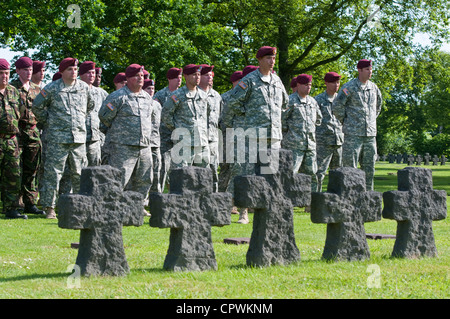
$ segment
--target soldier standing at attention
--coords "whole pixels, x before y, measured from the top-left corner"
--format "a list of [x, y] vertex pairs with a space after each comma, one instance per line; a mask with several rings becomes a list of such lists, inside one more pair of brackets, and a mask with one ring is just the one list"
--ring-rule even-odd
[[305, 173], [311, 176], [311, 188], [313, 192], [317, 192], [317, 181], [316, 174], [317, 170], [316, 147], [316, 136], [315, 138], [316, 126], [321, 125], [322, 115], [320, 109], [315, 99], [309, 95], [312, 83], [312, 76], [307, 74], [300, 74], [297, 78], [297, 92], [291, 94], [288, 107], [282, 114], [283, 130], [286, 132], [282, 142], [282, 147], [293, 151], [294, 160], [293, 171], [297, 174], [302, 166]]
[[[150, 142], [151, 146], [152, 157], [153, 163], [153, 178], [152, 185], [149, 192], [164, 192], [161, 188], [161, 183], [160, 179], [161, 173], [161, 167], [160, 134], [161, 112], [162, 106], [157, 100], [153, 100], [152, 123], [152, 130]], [[155, 90], [155, 81], [152, 79], [145, 79], [144, 82], [143, 88], [150, 96], [153, 99], [154, 94]]]
[[223, 103], [221, 95], [217, 91], [213, 89], [213, 84], [214, 74], [213, 70], [214, 66], [210, 66], [202, 63], [201, 76], [199, 88], [207, 94], [210, 108], [208, 110], [208, 134], [210, 157], [210, 166], [213, 172], [213, 189], [216, 193], [218, 190], [218, 183], [219, 153], [219, 119], [222, 109]]
[[336, 118], [332, 111], [333, 102], [336, 97], [339, 90], [341, 76], [334, 72], [327, 72], [324, 78], [326, 87], [326, 91], [316, 96], [315, 98], [320, 108], [323, 117], [321, 125], [316, 128], [316, 135], [317, 143], [316, 147], [317, 151], [317, 176], [318, 184], [317, 191], [322, 192], [322, 183], [328, 169], [335, 169], [342, 166], [342, 146], [344, 139], [344, 135], [342, 131], [342, 125]]
[[[234, 193], [234, 184], [233, 180], [235, 176], [248, 174], [255, 175], [255, 163], [250, 162], [250, 152], [258, 154], [262, 144], [270, 149], [273, 154], [280, 148], [280, 143], [282, 139], [282, 129], [281, 116], [282, 110], [288, 105], [289, 97], [281, 80], [273, 71], [275, 63], [277, 50], [273, 47], [265, 46], [259, 49], [256, 55], [259, 67], [252, 71], [242, 78], [238, 85], [234, 88], [232, 93], [227, 102], [227, 106], [229, 110], [224, 116], [224, 123], [227, 128], [240, 127], [245, 131], [249, 129], [253, 129], [257, 131], [259, 137], [257, 141], [251, 141], [252, 137], [246, 138], [245, 155], [245, 160], [243, 164], [236, 160], [233, 166], [229, 185], [227, 191]], [[247, 209], [243, 209], [240, 213], [239, 223], [248, 223], [248, 216]], [[250, 145], [256, 142], [257, 150], [250, 150]], [[262, 136], [265, 129], [266, 136]], [[261, 150], [267, 153], [267, 150]]]
[[124, 72], [120, 72], [114, 77], [113, 82], [115, 86], [115, 90], [117, 90], [121, 88], [126, 85], [126, 77]]
[[[160, 127], [160, 150], [162, 158], [161, 162], [160, 179], [160, 187], [163, 192], [166, 184], [169, 184], [169, 174], [171, 163], [170, 151], [173, 146], [171, 135], [171, 130], [169, 130], [165, 124], [161, 120]], [[173, 67], [168, 70], [166, 74], [166, 77], [168, 81], [168, 85], [154, 94], [154, 99], [158, 102], [163, 106], [169, 97], [181, 86], [182, 80], [182, 69]]]
[[108, 164], [124, 171], [123, 181], [124, 189], [139, 192], [146, 199], [151, 186], [153, 176], [152, 169], [151, 137], [152, 123], [153, 99], [142, 88], [144, 84], [144, 67], [137, 64], [132, 64], [127, 67], [125, 72], [127, 83], [124, 87], [111, 93], [104, 102], [99, 112], [99, 117], [102, 122], [107, 128], [105, 143], [108, 144]]
[[20, 131], [19, 128], [19, 120], [20, 116], [19, 109], [20, 100], [18, 90], [8, 83], [10, 74], [10, 64], [4, 59], [0, 59], [0, 179], [0, 185], [1, 199], [3, 206], [3, 212], [6, 218], [14, 219], [18, 218], [27, 219], [27, 215], [23, 215], [18, 212], [19, 199], [21, 188], [21, 176], [20, 155], [21, 151], [19, 147], [18, 135]]
[[93, 83], [94, 88], [95, 87], [99, 87], [101, 86], [102, 74], [102, 68], [98, 67], [96, 67], [95, 70], [95, 79]]
[[373, 190], [373, 182], [377, 149], [376, 142], [377, 127], [376, 120], [381, 111], [383, 101], [381, 93], [376, 84], [370, 81], [372, 74], [372, 60], [363, 59], [357, 63], [358, 77], [346, 83], [335, 99], [332, 110], [336, 117], [343, 125], [344, 138], [343, 149], [343, 166], [357, 168], [359, 158], [362, 152], [361, 166], [366, 175], [366, 190]]
[[95, 103], [95, 107], [89, 114], [86, 120], [86, 128], [87, 132], [86, 143], [86, 153], [88, 162], [88, 166], [97, 166], [101, 164], [101, 146], [104, 139], [103, 134], [100, 130], [100, 121], [98, 116], [98, 112], [102, 105], [108, 94], [104, 89], [93, 85], [96, 79], [96, 72], [95, 63], [91, 61], [85, 61], [79, 65], [79, 73], [80, 79], [88, 85]]
[[10, 83], [19, 91], [20, 101], [20, 117], [19, 122], [20, 134], [19, 143], [21, 150], [21, 166], [22, 170], [21, 193], [22, 199], [25, 207], [24, 214], [46, 214], [36, 207], [39, 194], [37, 177], [41, 163], [41, 157], [42, 147], [41, 140], [36, 118], [32, 111], [32, 105], [35, 98], [39, 95], [40, 91], [39, 86], [30, 81], [33, 73], [33, 61], [28, 57], [21, 57], [15, 63], [18, 78]]
[[201, 66], [190, 64], [183, 67], [183, 75], [185, 79], [186, 85], [176, 90], [164, 104], [162, 111], [162, 121], [172, 132], [172, 141], [178, 140], [182, 136], [178, 143], [174, 142], [174, 146], [171, 151], [171, 167], [179, 167], [192, 165], [204, 167], [209, 167], [210, 157], [208, 138], [208, 109], [210, 108], [207, 94], [198, 88], [201, 76]]
[[43, 82], [43, 81], [45, 77], [45, 68], [46, 62], [38, 61], [33, 61], [33, 72], [32, 76], [31, 81], [32, 82], [40, 87], [41, 89], [45, 87], [45, 85]]
[[72, 189], [73, 193], [79, 193], [81, 170], [87, 165], [86, 152], [86, 118], [95, 107], [95, 103], [88, 85], [81, 80], [77, 80], [79, 60], [69, 57], [62, 60], [58, 67], [62, 78], [47, 84], [34, 101], [32, 109], [37, 119], [44, 127], [46, 131], [47, 145], [47, 151], [45, 157], [43, 178], [41, 192], [41, 202], [46, 211], [47, 218], [56, 219], [55, 210], [60, 183], [66, 164], [69, 165]]

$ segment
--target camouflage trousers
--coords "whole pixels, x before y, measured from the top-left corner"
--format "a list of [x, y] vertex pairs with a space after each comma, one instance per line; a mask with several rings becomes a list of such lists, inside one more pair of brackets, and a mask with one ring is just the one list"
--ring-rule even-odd
[[102, 158], [101, 149], [102, 143], [101, 139], [96, 141], [92, 141], [86, 142], [86, 153], [88, 166], [97, 166], [101, 164]]
[[209, 143], [210, 159], [210, 165], [213, 175], [213, 191], [216, 192], [218, 191], [218, 185], [219, 177], [218, 179], [219, 158], [219, 141], [210, 141]]
[[15, 136], [10, 138], [0, 139], [0, 182], [1, 200], [3, 204], [3, 212], [7, 212], [18, 207], [18, 200], [21, 188], [21, 175], [20, 156], [21, 152], [18, 143], [18, 138]]
[[162, 158], [160, 150], [160, 147], [151, 147], [152, 158], [153, 164], [153, 178], [152, 185], [150, 189], [150, 192], [156, 192], [160, 193], [164, 191], [164, 189], [162, 189], [161, 182], [161, 170]]
[[346, 135], [344, 140], [343, 149], [343, 166], [357, 168], [359, 160], [361, 168], [365, 173], [366, 177], [366, 190], [373, 190], [374, 186], [373, 182], [375, 170], [375, 164], [377, 151], [376, 138], [375, 136], [365, 137], [358, 136]]
[[318, 183], [316, 174], [317, 170], [317, 158], [315, 150], [299, 150], [295, 149], [297, 150], [292, 150], [293, 154], [293, 170], [294, 174], [299, 173], [299, 172], [311, 176], [311, 192], [317, 192]]
[[[209, 167], [210, 165], [210, 153], [209, 146], [185, 146], [181, 149], [172, 148], [171, 153], [171, 169], [178, 168], [186, 166], [190, 166]], [[177, 155], [177, 151], [179, 152]]]
[[68, 165], [69, 175], [73, 193], [78, 193], [80, 186], [80, 179], [82, 168], [87, 167], [86, 151], [86, 147], [84, 143], [63, 144], [48, 142], [47, 143], [47, 148], [45, 156], [44, 169], [41, 192], [41, 203], [44, 208], [49, 207], [55, 208], [59, 191], [60, 184], [66, 165]]
[[40, 170], [41, 162], [42, 146], [40, 140], [35, 139], [30, 139], [27, 134], [22, 134], [21, 149], [22, 149], [21, 160], [22, 171], [21, 194], [25, 205], [36, 205], [38, 202], [39, 193], [38, 186], [38, 175]]
[[112, 166], [123, 170], [123, 180], [124, 190], [134, 191], [143, 195], [147, 200], [153, 178], [153, 169], [152, 154], [151, 147], [146, 147], [118, 144], [119, 143], [110, 142], [108, 148], [108, 164]]
[[322, 193], [322, 184], [325, 176], [328, 169], [332, 170], [342, 166], [342, 145], [330, 145], [319, 143], [316, 144], [317, 162], [317, 184], [318, 182], [317, 191]]

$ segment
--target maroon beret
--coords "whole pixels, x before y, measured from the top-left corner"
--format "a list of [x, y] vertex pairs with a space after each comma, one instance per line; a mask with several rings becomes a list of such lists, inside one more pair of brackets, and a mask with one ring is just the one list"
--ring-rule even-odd
[[46, 62], [38, 61], [33, 61], [33, 74], [40, 72], [44, 67], [45, 69]]
[[69, 57], [64, 59], [60, 62], [59, 68], [59, 72], [62, 72], [68, 68], [68, 67], [73, 66], [78, 66], [78, 60], [74, 58]]
[[132, 77], [136, 75], [140, 72], [143, 72], [145, 67], [138, 64], [132, 64], [128, 66], [125, 71], [126, 78]]
[[202, 67], [201, 71], [201, 75], [203, 75], [207, 74], [207, 73], [212, 71], [214, 67], [212, 64], [212, 66], [205, 64], [201, 64], [200, 66]]
[[10, 70], [10, 65], [7, 60], [3, 59], [0, 59], [0, 70]]
[[57, 72], [53, 75], [52, 80], [53, 81], [55, 81], [61, 78], [62, 77], [62, 73], [61, 72]]
[[241, 79], [242, 79], [243, 75], [243, 72], [241, 71], [235, 71], [230, 77], [230, 82], [235, 82]]
[[291, 80], [290, 85], [291, 86], [289, 87], [294, 88], [297, 86], [297, 77], [295, 77]]
[[312, 80], [312, 76], [307, 74], [299, 74], [301, 75], [297, 76], [296, 80], [298, 84], [307, 84], [311, 82]]
[[178, 78], [179, 75], [181, 75], [183, 70], [181, 68], [177, 68], [173, 67], [175, 68], [170, 68], [167, 72], [166, 76], [168, 80]]
[[143, 72], [144, 74], [144, 79], [149, 79], [149, 77], [150, 73], [146, 70], [144, 68]]
[[27, 57], [20, 57], [15, 63], [16, 68], [19, 69], [31, 67], [33, 66], [33, 62], [31, 58]]
[[258, 69], [258, 67], [253, 65], [249, 65], [245, 67], [242, 72], [243, 73], [243, 77], [244, 77], [248, 74]]
[[363, 59], [359, 61], [357, 65], [357, 68], [360, 69], [372, 66], [372, 62], [371, 60]]
[[339, 80], [340, 80], [341, 76], [338, 73], [334, 72], [327, 72], [324, 78], [325, 83], [326, 82], [335, 82]]
[[95, 62], [89, 61], [84, 61], [84, 62], [80, 64], [79, 69], [79, 75], [85, 74], [87, 72], [91, 70], [95, 70]]
[[114, 78], [113, 82], [115, 83], [119, 83], [125, 81], [126, 81], [126, 76], [124, 72], [121, 72], [117, 74]]
[[102, 74], [102, 68], [98, 67], [95, 68], [96, 74]]
[[257, 51], [256, 58], [260, 58], [267, 55], [275, 55], [277, 54], [277, 50], [276, 47], [264, 46]]
[[144, 82], [143, 89], [144, 89], [150, 86], [154, 86], [155, 85], [155, 81], [151, 79], [145, 79]]
[[183, 69], [183, 74], [188, 75], [192, 74], [196, 72], [201, 72], [202, 68], [201, 66], [193, 64], [188, 64], [190, 65], [186, 65]]

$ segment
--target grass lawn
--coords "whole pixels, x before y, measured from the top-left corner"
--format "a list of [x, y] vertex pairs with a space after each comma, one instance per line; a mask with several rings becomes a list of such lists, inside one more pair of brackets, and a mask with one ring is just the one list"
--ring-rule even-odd
[[[73, 298], [90, 299], [118, 298], [181, 299], [271, 299], [304, 299], [315, 298], [334, 299], [339, 298], [374, 299], [449, 299], [450, 267], [450, 219], [432, 222], [439, 257], [435, 258], [425, 258], [414, 260], [390, 258], [395, 239], [368, 240], [372, 256], [369, 260], [357, 262], [328, 262], [321, 260], [326, 234], [326, 225], [312, 223], [309, 215], [301, 209], [295, 208], [294, 215], [296, 242], [301, 254], [301, 261], [292, 265], [255, 268], [246, 266], [246, 253], [249, 245], [232, 245], [222, 243], [225, 237], [251, 237], [252, 223], [245, 225], [237, 224], [238, 215], [232, 215], [232, 224], [221, 228], [213, 227], [212, 234], [218, 267], [217, 271], [173, 273], [161, 269], [168, 247], [169, 229], [150, 228], [148, 217], [142, 227], [124, 227], [123, 235], [126, 254], [131, 271], [129, 275], [122, 277], [102, 277], [80, 278], [80, 288], [72, 288], [71, 266], [76, 260], [77, 250], [70, 248], [71, 243], [79, 241], [79, 231], [58, 228], [57, 221], [29, 215], [29, 220], [10, 220], [0, 219], [0, 298], [5, 299], [25, 298], [30, 299], [69, 299]], [[396, 171], [406, 165], [379, 162], [376, 167], [375, 190], [381, 192], [398, 189]], [[445, 189], [450, 195], [450, 165], [442, 166], [426, 166], [433, 170], [434, 189]], [[383, 220], [365, 224], [366, 233], [396, 234], [396, 221]], [[372, 279], [379, 273], [379, 286], [374, 285]], [[447, 209], [450, 200], [447, 195]]]

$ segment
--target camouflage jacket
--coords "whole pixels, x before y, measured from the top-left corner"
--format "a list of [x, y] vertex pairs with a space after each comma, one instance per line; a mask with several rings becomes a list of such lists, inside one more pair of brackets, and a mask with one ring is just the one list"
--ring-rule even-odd
[[109, 95], [103, 103], [99, 113], [99, 117], [103, 124], [108, 128], [105, 139], [105, 143], [110, 142], [126, 145], [149, 147], [151, 144], [152, 120], [152, 115], [155, 101], [151, 98], [149, 94], [143, 90], [137, 93], [132, 93], [126, 85], [120, 89], [115, 91]]
[[345, 135], [364, 136], [376, 136], [377, 133], [376, 120], [381, 111], [382, 103], [383, 103], [381, 93], [377, 86], [369, 80], [364, 88], [358, 78], [355, 78], [344, 85], [338, 94], [334, 101], [332, 110], [336, 117], [343, 125], [343, 131]]
[[97, 141], [101, 140], [101, 136], [100, 127], [100, 119], [99, 121], [98, 113], [102, 105], [108, 94], [105, 90], [99, 87], [92, 86], [90, 87], [92, 96], [95, 102], [95, 106], [93, 110], [89, 114], [86, 119], [87, 138], [85, 139], [88, 141]]
[[306, 98], [302, 98], [296, 93], [294, 93], [289, 96], [289, 106], [283, 111], [282, 118], [283, 130], [285, 133], [282, 143], [282, 147], [293, 150], [315, 150], [316, 146], [316, 140], [315, 136], [316, 126], [320, 126], [322, 119], [322, 115], [319, 106], [314, 98], [307, 96]]
[[158, 101], [154, 100], [153, 102], [152, 121], [151, 143], [151, 147], [160, 147], [160, 133], [161, 113], [162, 107], [160, 103]]
[[190, 92], [185, 85], [174, 92], [170, 98], [165, 102], [163, 106], [161, 119], [164, 124], [172, 131], [178, 128], [182, 128], [187, 129], [190, 134], [191, 142], [191, 146], [208, 146], [208, 111], [210, 107], [206, 92], [198, 89], [194, 92]]
[[86, 143], [86, 119], [89, 114], [95, 107], [95, 102], [88, 85], [84, 82], [80, 80], [76, 80], [72, 86], [66, 86], [61, 78], [45, 86], [33, 102], [32, 110], [37, 119], [47, 131], [46, 139], [55, 143]]
[[332, 97], [330, 97], [326, 91], [314, 97], [319, 106], [321, 111], [322, 117], [322, 121], [320, 126], [316, 127], [316, 136], [317, 142], [326, 145], [343, 145], [344, 135], [342, 131], [342, 124], [340, 123], [332, 112], [332, 106], [337, 94]]
[[19, 133], [19, 123], [20, 113], [19, 109], [21, 103], [18, 90], [11, 85], [7, 85], [3, 94], [0, 92], [0, 101], [1, 105], [0, 110], [0, 134], [13, 135]]
[[209, 100], [208, 119], [208, 138], [210, 142], [214, 142], [219, 140], [219, 120], [223, 107], [223, 103], [221, 95], [214, 89], [210, 89], [208, 92], [204, 92], [207, 94]]
[[237, 127], [236, 125], [243, 124], [243, 129], [246, 130], [250, 128], [263, 128], [267, 129], [267, 136], [269, 139], [282, 140], [281, 112], [288, 105], [289, 97], [281, 80], [275, 73], [270, 74], [270, 81], [268, 82], [263, 77], [258, 69], [245, 76], [233, 90], [227, 102], [228, 111], [224, 115], [224, 123], [226, 127]]
[[[159, 128], [160, 138], [160, 142], [163, 144], [161, 150], [163, 153], [172, 147], [172, 143], [171, 136], [172, 131], [168, 129], [166, 125], [161, 121], [160, 124]], [[155, 101], [159, 102], [162, 107], [164, 104], [167, 100], [175, 91], [170, 91], [168, 86], [164, 88], [155, 93], [153, 97]]]
[[[226, 132], [226, 124], [225, 126], [224, 120], [230, 111], [228, 106], [227, 103], [233, 91], [233, 89], [230, 90], [222, 94], [222, 98], [223, 102], [222, 112], [219, 121], [219, 126], [222, 131], [222, 132]], [[229, 125], [234, 128], [244, 127], [245, 119], [243, 116], [237, 116], [234, 114], [232, 114], [231, 119]]]

